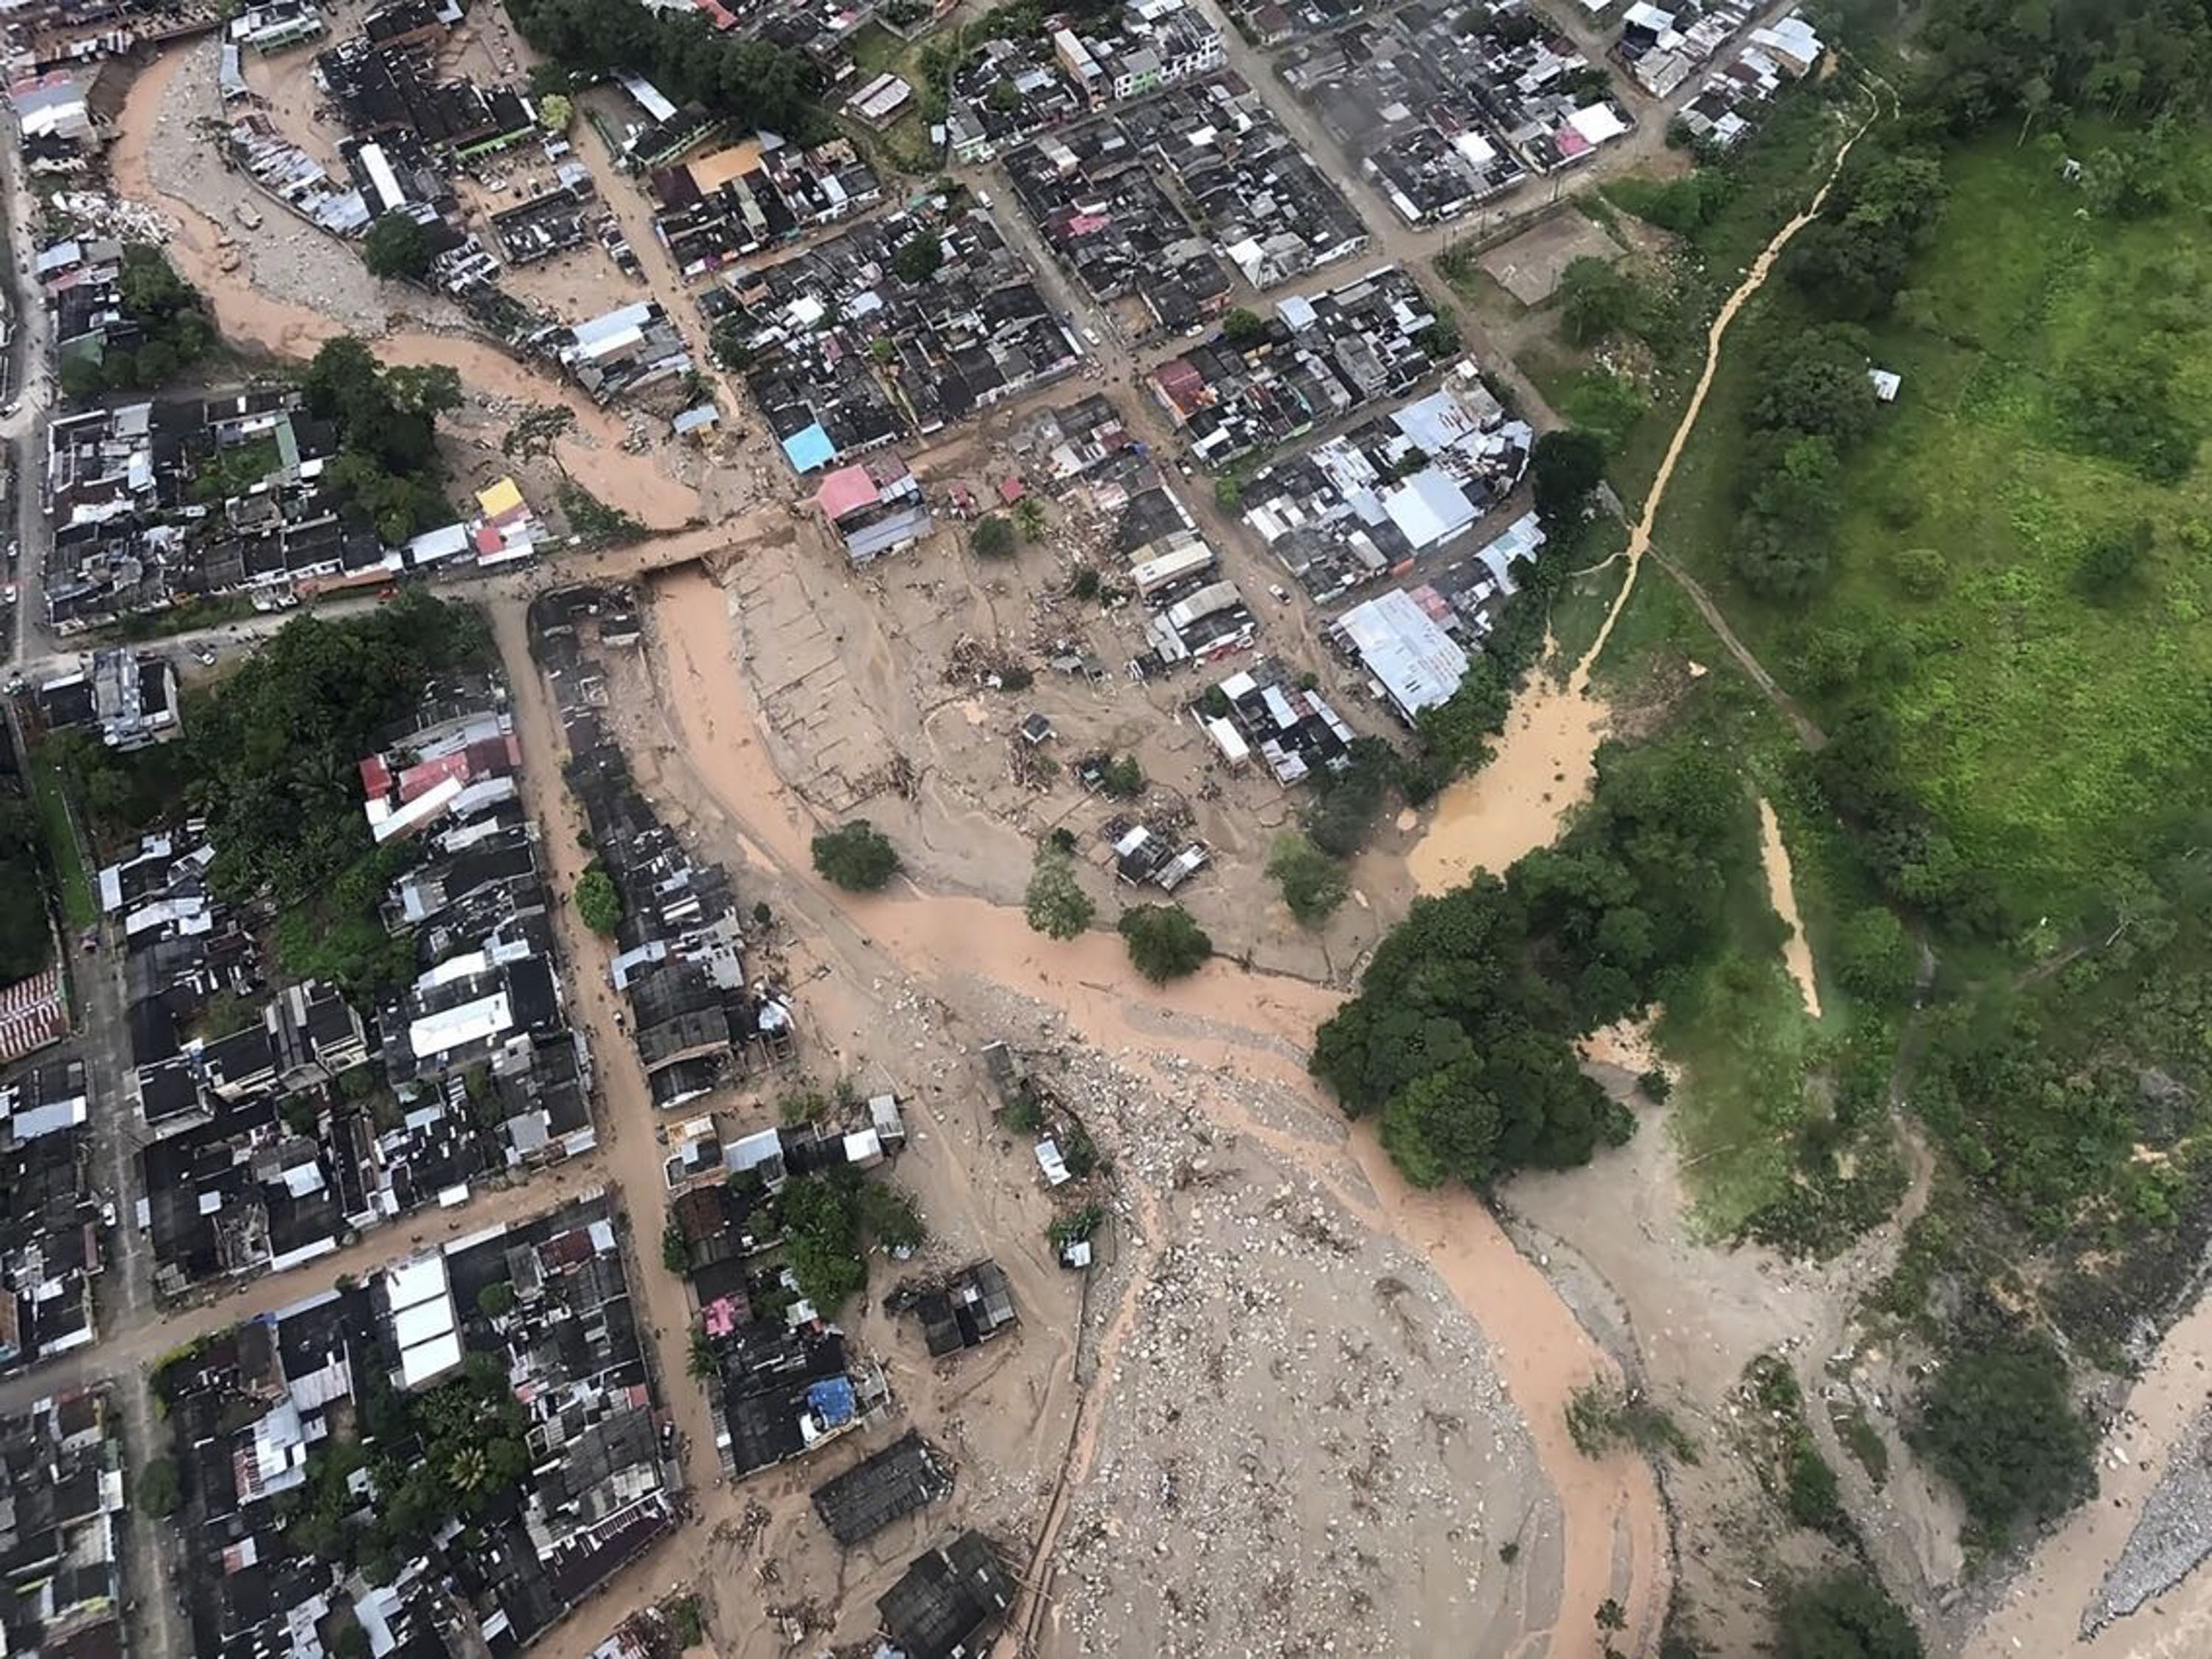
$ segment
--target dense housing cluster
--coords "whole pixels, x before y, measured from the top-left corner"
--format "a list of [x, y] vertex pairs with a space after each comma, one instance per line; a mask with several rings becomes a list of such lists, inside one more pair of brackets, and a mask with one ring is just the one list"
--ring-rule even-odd
[[1243, 486], [1244, 520], [1314, 598], [1328, 599], [1443, 548], [1474, 527], [1511, 492], [1527, 467], [1534, 434], [1527, 422], [1507, 417], [1500, 403], [1484, 387], [1472, 363], [1463, 362], [1437, 389], [1389, 413], [1376, 416], [1304, 452], [1263, 468]]
[[586, 817], [599, 870], [611, 881], [616, 897], [614, 987], [627, 1000], [631, 1035], [656, 1106], [678, 1107], [726, 1082], [791, 1060], [795, 1041], [789, 1000], [768, 981], [748, 983], [734, 887], [720, 866], [694, 860], [675, 832], [656, 817], [635, 787], [622, 750], [603, 723], [608, 690], [598, 652], [634, 648], [641, 634], [634, 599], [626, 590], [582, 587], [561, 590], [536, 600], [531, 611], [532, 649], [553, 694], [571, 753], [563, 777]]
[[652, 172], [649, 183], [655, 206], [654, 231], [686, 279], [781, 245], [878, 203], [883, 196], [879, 180], [847, 139], [839, 138], [808, 148], [765, 132]]
[[1419, 0], [1388, 16], [1302, 45], [1285, 56], [1279, 71], [1287, 85], [1310, 105], [1407, 223], [1425, 224], [1451, 219], [1536, 173], [1549, 173], [1584, 160], [1632, 128], [1602, 66], [1593, 66], [1524, 0], [1473, 9]]
[[341, 1651], [363, 1638], [368, 1652], [508, 1650], [533, 1640], [674, 1523], [661, 1419], [627, 1282], [618, 1214], [605, 1194], [589, 1194], [547, 1215], [481, 1232], [225, 1332], [164, 1363], [156, 1379], [175, 1433], [183, 1487], [188, 1603], [198, 1652]]
[[789, 258], [726, 276], [708, 302], [718, 340], [732, 341], [743, 356], [747, 387], [794, 471], [804, 472], [844, 461], [899, 437], [931, 434], [1006, 398], [1068, 372], [1078, 362], [1078, 348], [1065, 323], [1048, 307], [1025, 262], [1005, 241], [988, 210], [941, 195], [908, 210], [886, 215]]
[[360, 769], [372, 836], [395, 851], [398, 869], [381, 903], [386, 927], [411, 948], [415, 972], [366, 1017], [332, 986], [310, 981], [266, 988], [246, 918], [209, 892], [205, 871], [215, 853], [194, 823], [147, 836], [133, 854], [100, 872], [101, 899], [127, 941], [134, 1092], [149, 1140], [138, 1155], [159, 1284], [173, 1291], [193, 1281], [294, 1267], [413, 1209], [465, 1193], [471, 1182], [587, 1150], [594, 1144], [584, 1048], [568, 1026], [533, 835], [519, 800], [503, 690], [487, 681], [448, 683]]
[[0, 1416], [0, 1637], [9, 1654], [58, 1654], [94, 1659], [126, 1651], [122, 1620], [125, 1597], [122, 1571], [126, 1502], [122, 1446], [112, 1403], [104, 1391], [76, 1390], [41, 1400], [21, 1415]]
[[1187, 438], [1193, 458], [1212, 469], [1273, 449], [1376, 401], [1408, 393], [1443, 360], [1444, 337], [1421, 287], [1400, 267], [1388, 265], [1321, 295], [1285, 298], [1269, 319], [1234, 331], [1218, 328], [1204, 343], [1160, 363], [1148, 376], [1148, 390]]
[[0, 1373], [90, 1345], [96, 1334], [95, 1283], [103, 1268], [102, 1206], [88, 1177], [91, 1101], [84, 1065], [78, 1060], [57, 1060], [29, 1066], [0, 1087], [0, 1188], [8, 1194], [4, 1214], [0, 1214]]
[[240, 594], [269, 609], [345, 586], [380, 587], [410, 572], [465, 564], [488, 568], [534, 555], [546, 533], [506, 481], [481, 492], [470, 515], [391, 545], [346, 507], [331, 469], [343, 446], [335, 423], [313, 416], [292, 388], [257, 387], [214, 398], [124, 403], [55, 417], [48, 426], [45, 497], [54, 534], [44, 582], [50, 628], [65, 635], [198, 599]]
[[1006, 146], [1087, 113], [1213, 72], [1224, 67], [1226, 54], [1219, 33], [1186, 0], [1137, 0], [1118, 7], [1048, 18], [1038, 33], [1024, 36], [994, 34], [972, 48], [953, 70], [945, 126], [952, 158], [963, 165], [978, 165]]
[[1546, 539], [1534, 512], [1517, 520], [1488, 545], [1425, 576], [1347, 608], [1331, 624], [1331, 638], [1366, 677], [1370, 693], [1409, 724], [1424, 710], [1449, 699], [1467, 672], [1470, 655], [1495, 626], [1506, 602], [1520, 589], [1515, 567], [1532, 562]]

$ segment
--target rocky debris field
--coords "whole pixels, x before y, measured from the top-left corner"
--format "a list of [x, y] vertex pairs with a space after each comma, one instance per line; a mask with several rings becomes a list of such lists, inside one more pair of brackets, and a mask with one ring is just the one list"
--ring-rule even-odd
[[[2082, 1611], [2081, 1632], [2084, 1638], [2114, 1620], [2128, 1616], [2172, 1588], [2212, 1555], [2212, 1406], [2200, 1411], [2186, 1433], [2166, 1450], [2165, 1467], [2146, 1501], [2124, 1550], [2107, 1571], [2094, 1599]], [[2115, 1440], [2108, 1445], [2107, 1458], [2125, 1457]]]

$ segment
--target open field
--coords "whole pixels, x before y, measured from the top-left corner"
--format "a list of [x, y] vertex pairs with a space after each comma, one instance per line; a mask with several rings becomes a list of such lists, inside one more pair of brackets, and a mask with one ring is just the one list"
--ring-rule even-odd
[[[1750, 395], [1748, 355], [1725, 372], [1661, 526], [1661, 540], [1714, 589], [1755, 647], [1775, 661], [1806, 665], [1795, 677], [1813, 696], [1869, 696], [1899, 722], [1907, 780], [2027, 918], [2062, 909], [2109, 872], [2117, 847], [2203, 799], [2212, 741], [2195, 692], [2212, 669], [2212, 580], [2199, 548], [2212, 485], [2202, 472], [2175, 485], [2152, 482], [2117, 461], [2084, 453], [2068, 434], [2067, 391], [2112, 349], [2113, 318], [2139, 313], [2150, 319], [2172, 372], [2174, 407], [2194, 411], [2212, 387], [2212, 338], [2199, 297], [2212, 279], [2212, 259], [2165, 221], [2081, 222], [2045, 154], [2002, 141], [1957, 154], [1947, 167], [1952, 194], [1941, 228], [1896, 316], [1875, 331], [1873, 357], [1905, 377], [1904, 394], [1847, 465], [1839, 551], [1826, 586], [1810, 604], [1763, 605], [1736, 584], [1726, 563], [1741, 413]], [[2131, 578], [2103, 596], [2084, 592], [2079, 567], [2092, 544], [2150, 526], [2151, 550]], [[1820, 684], [1809, 665], [1841, 656], [1862, 662], [1857, 684]], [[1899, 556], [1915, 549], [1942, 556], [1936, 590]], [[1779, 295], [1758, 325], [1780, 337], [1798, 322]], [[2199, 145], [2179, 162], [2201, 179], [2212, 153]]]

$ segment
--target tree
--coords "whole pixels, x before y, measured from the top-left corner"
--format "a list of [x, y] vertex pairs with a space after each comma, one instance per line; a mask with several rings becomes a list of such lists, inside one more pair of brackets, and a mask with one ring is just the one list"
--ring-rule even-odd
[[811, 841], [812, 862], [817, 872], [838, 886], [852, 891], [872, 891], [881, 889], [902, 867], [898, 854], [890, 842], [864, 819], [855, 819], [835, 830], [816, 835]]
[[941, 240], [933, 231], [919, 230], [901, 244], [893, 253], [891, 263], [893, 271], [905, 283], [917, 285], [930, 280], [942, 265], [945, 255]]
[[1045, 515], [1042, 505], [1033, 497], [1025, 496], [1013, 507], [1013, 522], [1024, 540], [1034, 542], [1041, 538], [1045, 525]]
[[1038, 846], [1025, 896], [1025, 915], [1030, 928], [1052, 939], [1066, 940], [1077, 937], [1089, 927], [1095, 916], [1095, 905], [1078, 880], [1072, 857], [1047, 841]]
[[389, 211], [380, 216], [371, 226], [363, 241], [362, 261], [373, 276], [419, 281], [428, 275], [434, 257], [424, 227], [411, 216], [401, 211]]
[[755, 356], [750, 339], [751, 326], [749, 320], [740, 314], [724, 317], [716, 323], [710, 336], [710, 347], [718, 362], [725, 368], [733, 373], [742, 373], [751, 367]]
[[1121, 799], [1131, 799], [1141, 795], [1146, 787], [1146, 778], [1140, 763], [1133, 753], [1116, 757], [1107, 757], [1102, 769], [1099, 787], [1109, 797]]
[[2002, 1544], [2022, 1522], [2035, 1525], [2056, 1516], [2094, 1492], [2094, 1431], [2073, 1403], [2065, 1363], [2048, 1336], [2002, 1335], [1954, 1351], [1934, 1378], [1907, 1439], [1960, 1492], [1973, 1534], [1991, 1545]]
[[994, 559], [1010, 556], [1015, 550], [1016, 538], [1012, 526], [1001, 515], [992, 514], [980, 519], [970, 532], [969, 544], [971, 551], [979, 557]]
[[1571, 344], [1588, 347], [1627, 328], [1635, 312], [1636, 291], [1629, 281], [1605, 259], [1586, 256], [1572, 259], [1561, 274], [1558, 288], [1561, 333]]
[[1854, 1568], [1790, 1590], [1777, 1615], [1777, 1651], [1780, 1659], [1923, 1659], [1923, 1646], [1909, 1617], [1864, 1571]]
[[557, 134], [566, 132], [573, 118], [574, 106], [571, 100], [564, 92], [548, 92], [538, 100], [539, 125], [548, 132]]
[[576, 419], [574, 409], [564, 404], [532, 405], [519, 415], [501, 441], [504, 455], [526, 460], [543, 455], [558, 458], [555, 445], [560, 438], [573, 432]]
[[1432, 1188], [1455, 1179], [1476, 1187], [1486, 1185], [1501, 1173], [1497, 1152], [1502, 1117], [1498, 1101], [1484, 1089], [1481, 1064], [1471, 1055], [1415, 1078], [1385, 1104], [1378, 1126], [1382, 1143], [1400, 1169], [1416, 1186]]
[[516, 1294], [511, 1284], [505, 1281], [496, 1281], [483, 1286], [477, 1293], [476, 1304], [478, 1310], [485, 1317], [495, 1320], [502, 1317], [513, 1310], [516, 1302]]
[[665, 1225], [661, 1243], [661, 1255], [665, 1270], [681, 1278], [688, 1275], [692, 1267], [690, 1244], [681, 1223], [672, 1215]]
[[1236, 307], [1225, 313], [1221, 325], [1221, 337], [1231, 346], [1243, 349], [1258, 343], [1267, 337], [1267, 324], [1258, 314], [1248, 308]]
[[624, 912], [623, 899], [610, 873], [595, 862], [580, 876], [574, 895], [578, 916], [595, 933], [610, 935], [618, 929]]
[[1601, 1602], [1594, 1615], [1595, 1623], [1601, 1630], [1611, 1632], [1617, 1632], [1626, 1628], [1627, 1621], [1626, 1611], [1615, 1598], [1607, 1597]]
[[1855, 995], [1881, 1005], [1900, 1002], [1911, 991], [1916, 975], [1915, 951], [1902, 924], [1890, 909], [1871, 905], [1853, 914], [1838, 928], [1833, 964], [1838, 981]]
[[2130, 526], [2111, 526], [2092, 535], [2082, 551], [2076, 567], [2077, 581], [2087, 596], [2099, 601], [2109, 601], [2133, 586], [2154, 546], [2154, 532], [2148, 520], [2141, 520]]
[[151, 1518], [160, 1519], [173, 1514], [183, 1500], [178, 1468], [173, 1460], [163, 1455], [150, 1459], [139, 1471], [137, 1499], [141, 1512]]
[[1132, 963], [1144, 976], [1157, 985], [1195, 971], [1213, 951], [1211, 939], [1180, 906], [1144, 904], [1124, 912], [1118, 924]]
[[1300, 924], [1312, 927], [1324, 922], [1349, 893], [1349, 878], [1342, 866], [1322, 853], [1305, 835], [1289, 830], [1275, 837], [1266, 872], [1278, 884], [1287, 908]]
[[1555, 529], [1580, 520], [1589, 496], [1602, 481], [1606, 458], [1603, 443], [1595, 434], [1572, 428], [1544, 432], [1535, 441], [1531, 458], [1534, 504], [1541, 522]]
[[1236, 513], [1241, 509], [1242, 485], [1238, 480], [1231, 477], [1221, 477], [1215, 481], [1213, 492], [1217, 507], [1225, 513]]

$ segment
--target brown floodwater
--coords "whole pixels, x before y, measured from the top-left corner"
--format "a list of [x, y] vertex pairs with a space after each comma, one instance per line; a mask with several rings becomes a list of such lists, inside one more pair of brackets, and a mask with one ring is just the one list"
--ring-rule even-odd
[[[134, 80], [118, 118], [108, 163], [118, 193], [167, 214], [174, 227], [163, 248], [174, 267], [204, 294], [217, 330], [225, 339], [243, 350], [301, 361], [346, 330], [340, 319], [264, 293], [252, 285], [247, 259], [224, 270], [229, 234], [194, 203], [163, 191], [152, 179], [147, 160], [161, 109], [188, 48], [177, 48], [154, 59]], [[576, 414], [576, 436], [559, 440], [556, 451], [564, 471], [599, 499], [657, 530], [678, 529], [700, 511], [697, 492], [661, 471], [650, 457], [622, 452], [626, 424], [575, 390], [482, 341], [444, 334], [404, 331], [386, 333], [374, 342], [379, 359], [386, 364], [453, 366], [469, 392], [523, 403], [562, 402]], [[265, 210], [276, 222], [285, 222], [287, 211], [271, 202]]]
[[[1351, 1213], [1423, 1256], [1480, 1329], [1561, 1506], [1565, 1571], [1549, 1650], [1559, 1656], [1595, 1654], [1600, 1645], [1585, 1611], [1617, 1595], [1631, 1613], [1630, 1632], [1656, 1632], [1671, 1577], [1665, 1521], [1650, 1468], [1632, 1457], [1592, 1462], [1575, 1450], [1565, 1429], [1565, 1405], [1574, 1389], [1612, 1369], [1534, 1264], [1524, 1258], [1472, 1194], [1412, 1189], [1363, 1125], [1340, 1152], [1262, 1125], [1208, 1091], [1208, 1106], [1237, 1131], [1322, 1183]], [[1102, 931], [1060, 943], [1031, 932], [1020, 910], [963, 896], [924, 895], [910, 887], [879, 897], [836, 900], [875, 947], [921, 981], [964, 977], [990, 981], [1060, 1010], [1087, 1040], [1104, 1048], [1178, 1055], [1197, 1066], [1226, 1068], [1296, 1093], [1315, 1114], [1336, 1117], [1303, 1064], [1314, 1030], [1339, 1004], [1336, 994], [1303, 981], [1252, 973], [1219, 957], [1190, 978], [1158, 988], [1133, 974], [1119, 939]], [[815, 821], [776, 774], [737, 661], [728, 597], [702, 571], [663, 574], [652, 586], [652, 619], [672, 696], [670, 708], [693, 767], [739, 832], [750, 860], [812, 884], [807, 845]], [[1615, 1586], [1616, 1560], [1627, 1566], [1626, 1590]], [[1077, 1449], [1087, 1462], [1090, 1436]]]

